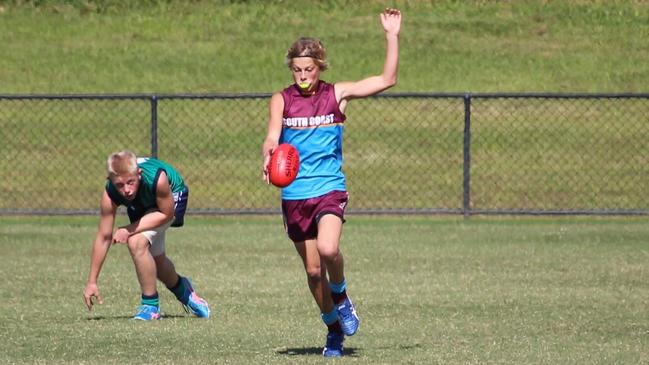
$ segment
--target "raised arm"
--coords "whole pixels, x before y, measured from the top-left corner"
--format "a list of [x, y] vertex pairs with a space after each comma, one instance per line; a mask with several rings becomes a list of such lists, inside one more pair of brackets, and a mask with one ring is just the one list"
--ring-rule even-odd
[[383, 71], [380, 75], [373, 76], [354, 82], [342, 82], [336, 83], [336, 97], [342, 108], [344, 108], [344, 101], [356, 98], [370, 96], [385, 90], [395, 85], [397, 81], [399, 50], [399, 35], [401, 23], [401, 12], [396, 9], [388, 8], [379, 16], [385, 33], [386, 41], [386, 56]]

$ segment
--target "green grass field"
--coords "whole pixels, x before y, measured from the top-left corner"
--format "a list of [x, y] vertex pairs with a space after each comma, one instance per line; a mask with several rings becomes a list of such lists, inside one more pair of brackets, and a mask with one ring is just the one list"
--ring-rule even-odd
[[135, 2], [123, 0], [47, 0], [21, 1], [0, 0], [0, 93], [106, 93], [143, 92], [190, 93], [213, 92], [270, 92], [278, 90], [291, 80], [282, 60], [286, 49], [299, 35], [320, 37], [328, 48], [331, 67], [323, 76], [328, 80], [353, 80], [380, 72], [384, 55], [384, 42], [377, 14], [386, 6], [397, 6], [403, 10], [399, 83], [392, 91], [483, 92], [519, 92], [538, 91], [561, 92], [639, 92], [648, 90], [649, 66], [645, 63], [649, 33], [649, 3], [642, 1], [539, 1], [533, 0], [511, 1], [425, 1], [397, 0], [386, 2], [373, 0], [279, 1], [181, 1], [151, 0]]
[[326, 362], [320, 355], [325, 330], [308, 290], [300, 260], [283, 234], [280, 217], [191, 217], [183, 229], [168, 232], [168, 252], [180, 272], [192, 276], [198, 291], [210, 301], [214, 318], [202, 320], [186, 316], [169, 292], [160, 289], [164, 320], [154, 323], [135, 322], [129, 319], [138, 303], [138, 287], [126, 247], [113, 247], [99, 282], [105, 302], [89, 314], [81, 300], [89, 263], [89, 249], [97, 225], [94, 217], [4, 217], [0, 220], [1, 280], [0, 289], [0, 363], [13, 364], [312, 364], [320, 363], [389, 364], [637, 364], [649, 362], [648, 315], [649, 293], [646, 239], [649, 227], [643, 218], [474, 218], [466, 221], [449, 217], [348, 217], [342, 244], [346, 259], [349, 288], [362, 320], [360, 332], [346, 341], [346, 358]]

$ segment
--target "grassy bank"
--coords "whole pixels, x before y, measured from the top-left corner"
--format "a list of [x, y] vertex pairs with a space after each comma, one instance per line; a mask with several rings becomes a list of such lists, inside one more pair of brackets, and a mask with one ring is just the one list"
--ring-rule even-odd
[[[114, 93], [155, 92], [178, 93], [223, 92], [271, 92], [290, 82], [283, 62], [284, 52], [296, 37], [306, 35], [320, 37], [328, 49], [332, 67], [323, 77], [330, 80], [357, 79], [382, 70], [384, 46], [378, 15], [385, 3], [376, 1], [329, 1], [320, 2], [244, 1], [154, 1], [129, 3], [122, 1], [66, 1], [0, 2], [0, 93]], [[649, 78], [649, 67], [644, 60], [649, 49], [646, 40], [649, 36], [649, 3], [628, 1], [603, 2], [575, 1], [560, 2], [518, 1], [514, 2], [452, 1], [422, 2], [399, 0], [391, 3], [403, 10], [400, 80], [394, 91], [513, 91], [543, 91], [632, 92], [645, 91]]]

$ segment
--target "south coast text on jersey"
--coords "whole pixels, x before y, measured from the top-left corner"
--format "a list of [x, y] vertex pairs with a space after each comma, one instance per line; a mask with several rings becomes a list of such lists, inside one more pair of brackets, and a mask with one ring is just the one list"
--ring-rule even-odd
[[299, 117], [283, 118], [283, 127], [316, 127], [321, 125], [325, 125], [334, 123], [334, 113], [329, 113], [331, 114], [317, 116], [307, 117]]

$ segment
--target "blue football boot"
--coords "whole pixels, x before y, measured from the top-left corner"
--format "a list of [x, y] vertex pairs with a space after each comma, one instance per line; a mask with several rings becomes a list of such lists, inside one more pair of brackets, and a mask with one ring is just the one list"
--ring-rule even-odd
[[160, 312], [159, 307], [148, 305], [142, 305], [137, 308], [137, 311], [133, 319], [140, 320], [146, 320], [144, 321], [153, 320], [157, 320], [162, 318]]
[[183, 306], [188, 313], [191, 313], [200, 318], [209, 318], [210, 314], [210, 310], [207, 302], [196, 294], [192, 286], [191, 282], [187, 279], [183, 277], [182, 280], [187, 292], [186, 299], [180, 301], [182, 302]]
[[360, 321], [358, 317], [354, 306], [350, 299], [346, 298], [344, 301], [336, 306], [338, 312], [338, 316], [339, 322], [344, 334], [348, 336], [354, 335], [358, 329]]
[[331, 331], [327, 335], [326, 345], [325, 346], [322, 353], [324, 357], [343, 357], [343, 348], [344, 334], [339, 332], [335, 332]]

